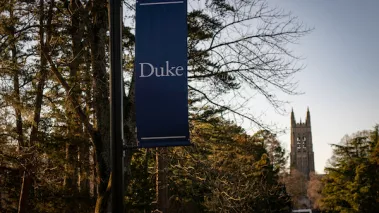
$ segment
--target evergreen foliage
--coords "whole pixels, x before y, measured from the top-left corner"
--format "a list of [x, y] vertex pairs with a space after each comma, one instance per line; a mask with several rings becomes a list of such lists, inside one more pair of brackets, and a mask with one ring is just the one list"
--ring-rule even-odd
[[378, 155], [379, 139], [378, 135], [379, 131], [377, 125], [373, 131], [366, 131], [357, 133], [351, 137], [347, 136], [343, 139], [342, 143], [333, 145], [334, 149], [333, 157], [331, 160], [331, 165], [326, 169], [327, 173], [323, 180], [324, 186], [322, 193], [323, 196], [321, 206], [326, 212], [342, 212], [347, 213], [370, 212], [376, 212], [379, 207], [379, 178]]
[[[249, 136], [240, 127], [217, 116], [211, 116], [205, 121], [192, 121], [192, 147], [177, 147], [169, 149], [169, 164], [167, 173], [169, 193], [170, 212], [289, 212], [291, 208], [291, 201], [283, 183], [279, 182], [279, 171], [271, 161], [268, 152], [265, 148], [264, 140], [257, 135]], [[139, 166], [131, 167], [137, 171], [132, 171], [133, 177], [130, 189], [134, 190], [129, 195], [136, 195], [135, 200], [129, 200], [129, 209], [142, 210], [151, 210], [151, 204], [154, 200], [155, 187], [154, 179], [154, 162], [150, 150], [143, 154], [134, 155], [137, 159], [133, 162], [139, 162]], [[140, 178], [140, 174], [146, 172], [150, 174]], [[150, 163], [146, 162], [150, 155]]]

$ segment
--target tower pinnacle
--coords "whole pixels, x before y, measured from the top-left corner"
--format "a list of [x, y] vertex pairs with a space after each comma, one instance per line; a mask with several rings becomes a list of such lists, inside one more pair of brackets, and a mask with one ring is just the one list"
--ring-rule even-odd
[[295, 126], [296, 124], [295, 116], [294, 115], [293, 109], [292, 107], [291, 116], [291, 126]]
[[309, 107], [307, 109], [306, 124], [307, 126], [311, 126], [311, 121]]

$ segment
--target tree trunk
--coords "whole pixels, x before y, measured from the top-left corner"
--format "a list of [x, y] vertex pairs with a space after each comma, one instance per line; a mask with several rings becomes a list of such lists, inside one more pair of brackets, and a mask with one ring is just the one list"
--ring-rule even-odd
[[168, 164], [167, 159], [168, 152], [167, 148], [157, 148], [156, 157], [156, 178], [157, 208], [164, 213], [167, 213], [169, 208], [168, 197], [168, 191], [167, 172], [167, 168]]
[[130, 167], [133, 154], [133, 147], [137, 146], [137, 137], [135, 131], [136, 126], [135, 113], [135, 88], [134, 73], [133, 73], [129, 90], [129, 93], [127, 97], [124, 89], [124, 99], [123, 103], [124, 103], [123, 109], [124, 119], [123, 124], [124, 122], [124, 139], [126, 144], [124, 144], [127, 148], [124, 159], [125, 172], [124, 175], [124, 181], [125, 191], [127, 191], [131, 178], [131, 169]]
[[[94, 147], [88, 144], [88, 148], [80, 148], [84, 150], [80, 151], [81, 158], [85, 161], [88, 160], [88, 164], [83, 164], [83, 168], [80, 170], [88, 173], [82, 175], [87, 175], [87, 178], [81, 180], [81, 189], [84, 188], [82, 192], [86, 194], [88, 193], [92, 198], [97, 197], [97, 192], [95, 180], [96, 174], [95, 169], [96, 161], [95, 163], [96, 158], [94, 158], [95, 152], [93, 151]], [[85, 114], [90, 120], [91, 111], [93, 110], [92, 89], [93, 85], [91, 79], [91, 61], [90, 48], [86, 46], [85, 54], [84, 59], [85, 57], [85, 68], [83, 80], [83, 85], [85, 89], [85, 96], [84, 101], [86, 105]], [[85, 188], [88, 187], [88, 189]]]
[[[85, 177], [83, 174], [85, 174], [84, 167], [80, 166], [88, 162], [84, 159], [88, 152], [84, 153], [80, 153], [85, 151], [85, 146], [88, 147], [84, 137], [82, 137], [83, 133], [83, 128], [79, 118], [71, 104], [68, 104], [66, 109], [68, 120], [68, 132], [71, 139], [66, 145], [66, 169], [65, 186], [71, 197], [67, 210], [69, 212], [80, 207], [79, 203], [75, 201], [75, 197], [79, 195], [79, 186], [78, 184], [80, 176]], [[83, 8], [79, 0], [71, 0], [70, 5], [70, 11], [72, 12], [70, 29], [72, 44], [72, 59], [69, 65], [70, 73], [68, 82], [70, 87], [70, 96], [77, 102], [79, 102], [81, 92], [80, 83], [82, 80], [80, 77], [80, 67], [83, 62], [83, 46], [84, 24], [81, 22], [80, 17], [83, 12]], [[78, 160], [84, 160], [84, 162]]]
[[18, 213], [27, 213], [28, 205], [28, 200], [30, 192], [30, 190], [32, 186], [32, 181], [33, 177], [31, 177], [31, 175], [28, 170], [30, 170], [30, 168], [26, 168], [23, 174], [22, 184], [21, 189], [19, 203], [18, 209]]
[[[38, 139], [38, 127], [40, 120], [41, 109], [43, 100], [43, 92], [47, 75], [47, 71], [46, 67], [47, 61], [43, 56], [44, 46], [45, 48], [44, 24], [43, 24], [45, 16], [44, 15], [44, 0], [40, 0], [40, 26], [39, 30], [40, 42], [40, 49], [41, 65], [40, 69], [38, 82], [37, 86], [36, 99], [35, 103], [33, 123], [31, 132], [30, 137], [30, 146], [34, 146]], [[26, 160], [26, 168], [23, 174], [23, 178], [19, 202], [19, 206], [18, 213], [24, 213], [28, 212], [28, 200], [30, 192], [32, 188], [34, 178], [33, 173], [35, 165], [30, 164], [30, 160]], [[51, 37], [51, 21], [53, 13], [54, 0], [51, 0], [48, 16], [47, 25], [47, 33], [46, 40], [49, 41]], [[31, 157], [33, 159], [33, 153]]]
[[93, 7], [91, 13], [92, 20], [89, 28], [90, 30], [90, 36], [91, 58], [93, 77], [94, 106], [96, 117], [98, 136], [94, 142], [96, 147], [97, 171], [99, 188], [96, 204], [96, 212], [100, 213], [106, 211], [108, 195], [107, 187], [110, 174], [110, 117], [109, 94], [109, 89], [108, 76], [106, 70], [106, 64], [105, 57], [106, 59], [105, 49], [107, 41], [106, 40], [106, 33], [108, 26], [108, 21], [107, 2], [104, 0], [93, 0]]
[[[11, 45], [12, 63], [12, 69], [14, 73], [13, 78], [14, 96], [15, 100], [14, 103], [14, 107], [16, 119], [16, 131], [18, 136], [17, 141], [18, 139], [18, 146], [21, 147], [25, 146], [24, 142], [23, 133], [23, 127], [21, 111], [22, 104], [21, 101], [20, 93], [19, 72], [19, 67], [17, 61], [17, 52], [16, 41], [14, 41], [15, 35], [15, 28], [13, 25], [11, 28], [11, 36], [10, 36], [13, 41]], [[15, 18], [14, 17], [14, 13], [13, 9], [14, 1], [11, 5], [9, 13], [11, 19]]]
[[79, 152], [80, 172], [79, 180], [80, 186], [80, 193], [82, 197], [84, 197], [89, 198], [90, 196], [89, 189], [90, 189], [89, 185], [90, 169], [89, 164], [90, 166], [89, 157], [89, 144], [86, 142], [88, 141], [82, 141], [79, 148]]
[[[86, 202], [87, 201], [89, 205], [91, 200], [90, 191], [90, 179], [91, 175], [90, 158], [90, 143], [88, 139], [83, 137], [79, 146], [79, 166], [80, 164], [79, 171], [80, 169], [79, 178], [79, 182], [80, 194], [81, 196], [86, 198]], [[86, 114], [88, 117], [90, 108], [89, 104], [90, 100], [88, 95], [88, 97], [84, 97], [83, 100], [86, 104]], [[88, 89], [87, 85], [86, 84], [87, 73], [88, 72], [84, 71], [84, 80], [80, 80], [83, 82], [83, 87], [87, 87], [86, 89]], [[83, 131], [82, 136], [86, 133]], [[86, 208], [88, 207], [84, 207], [82, 208]]]

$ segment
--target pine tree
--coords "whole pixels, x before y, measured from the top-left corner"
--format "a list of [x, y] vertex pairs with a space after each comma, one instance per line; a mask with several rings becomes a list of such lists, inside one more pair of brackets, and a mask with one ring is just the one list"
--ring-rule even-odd
[[327, 168], [328, 173], [324, 179], [325, 186], [322, 192], [323, 196], [322, 200], [321, 207], [328, 212], [375, 212], [378, 207], [378, 180], [377, 157], [378, 129], [376, 126], [374, 130], [370, 133], [366, 131], [355, 135], [352, 137], [345, 137], [343, 143], [338, 145], [334, 145], [334, 150], [331, 167]]

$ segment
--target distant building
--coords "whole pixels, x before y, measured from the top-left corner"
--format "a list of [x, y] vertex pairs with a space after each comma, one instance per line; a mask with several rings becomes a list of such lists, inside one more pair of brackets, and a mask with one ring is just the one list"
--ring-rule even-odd
[[309, 173], [315, 171], [314, 158], [313, 146], [311, 126], [311, 121], [309, 109], [308, 107], [307, 111], [306, 118], [304, 123], [301, 122], [301, 118], [299, 123], [296, 123], [295, 116], [292, 109], [291, 116], [291, 145], [290, 162], [291, 170], [295, 169], [302, 173], [309, 179]]
[[300, 209], [309, 209], [313, 206], [311, 202], [307, 195], [307, 182], [310, 178], [310, 173], [314, 173], [315, 170], [314, 161], [313, 143], [312, 139], [311, 122], [309, 107], [307, 110], [305, 122], [299, 121], [301, 122], [296, 122], [295, 115], [292, 109], [291, 116], [291, 141], [290, 164], [290, 168], [292, 179], [292, 181], [296, 181], [296, 183], [292, 183], [292, 186], [287, 186], [291, 188], [293, 195], [294, 208], [299, 210]]

